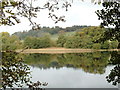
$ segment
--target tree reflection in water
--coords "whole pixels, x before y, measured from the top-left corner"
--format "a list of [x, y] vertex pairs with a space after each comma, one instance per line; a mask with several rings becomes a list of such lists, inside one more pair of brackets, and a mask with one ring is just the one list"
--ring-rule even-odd
[[[120, 83], [120, 52], [110, 52], [112, 53], [104, 52], [87, 53], [83, 54], [82, 53], [78, 54], [66, 54], [56, 55], [38, 54], [29, 54], [24, 56], [24, 57], [22, 56], [18, 53], [12, 51], [10, 52], [3, 52], [2, 55], [2, 66], [1, 64], [2, 77], [0, 81], [2, 82], [2, 86], [3, 88], [10, 87], [22, 87], [26, 86], [30, 88], [32, 87], [36, 88], [42, 86], [42, 85], [45, 86], [48, 84], [46, 83], [41, 83], [38, 81], [35, 83], [30, 80], [31, 76], [30, 75], [30, 68], [29, 68], [27, 64], [36, 66], [42, 67], [45, 68], [43, 69], [52, 67], [57, 69], [58, 68], [66, 66], [66, 67], [81, 68], [86, 72], [92, 73], [97, 74], [95, 73], [102, 74], [105, 72], [105, 67], [109, 64], [111, 64], [116, 66], [111, 70], [110, 74], [106, 77], [106, 78], [108, 82], [113, 84], [114, 85], [118, 85], [116, 84]], [[25, 62], [23, 62], [23, 57], [25, 60]], [[109, 58], [110, 56], [111, 56], [110, 61]], [[108, 63], [108, 59], [109, 61], [109, 63]], [[28, 63], [26, 64], [24, 63]]]
[[117, 52], [115, 51], [111, 53], [111, 59], [109, 61], [110, 64], [115, 65], [115, 66], [111, 71], [110, 73], [106, 78], [108, 82], [113, 84], [114, 85], [118, 85], [120, 82], [120, 52]]
[[48, 54], [29, 54], [24, 57], [25, 61], [25, 63], [29, 64], [29, 65], [45, 69], [49, 68], [53, 67], [51, 68], [55, 68], [57, 69], [63, 67], [69, 67], [67, 68], [71, 67], [75, 69], [77, 68], [81, 68], [82, 69], [86, 72], [96, 74], [103, 74], [105, 73], [105, 69], [107, 65], [116, 65], [111, 71], [109, 75], [106, 78], [106, 80], [110, 83], [111, 81], [113, 85], [118, 85], [116, 84], [120, 83], [120, 52], [114, 51], [112, 52], [102, 52], [86, 53], [69, 54], [52, 55]]
[[108, 60], [110, 56], [111, 55], [107, 52], [96, 52], [92, 53], [79, 53], [63, 54], [53, 54], [55, 55], [48, 54], [29, 54], [25, 55], [24, 60], [25, 58], [25, 63], [27, 63], [27, 64], [32, 66], [41, 68], [45, 69], [52, 68], [50, 67], [58, 69], [62, 67], [72, 68], [77, 69], [77, 68], [81, 69], [80, 68], [84, 70], [86, 72], [97, 74], [101, 74], [105, 73], [105, 69], [108, 63], [107, 59]]
[[2, 83], [2, 87], [4, 88], [21, 87], [28, 86], [30, 88], [36, 88], [42, 85], [46, 86], [47, 84], [48, 83], [43, 83], [43, 84], [38, 81], [35, 83], [30, 80], [31, 76], [30, 75], [30, 69], [27, 64], [25, 64], [24, 65], [23, 60], [19, 54], [13, 51], [9, 51], [11, 52], [3, 52], [2, 55], [2, 67], [1, 65], [2, 69], [1, 67], [2, 75], [1, 81]]

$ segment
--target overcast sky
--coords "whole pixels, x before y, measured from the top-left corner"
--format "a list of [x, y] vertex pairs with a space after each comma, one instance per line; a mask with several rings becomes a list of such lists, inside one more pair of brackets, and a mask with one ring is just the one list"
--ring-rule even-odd
[[[67, 12], [63, 9], [62, 9], [58, 11], [56, 11], [56, 14], [59, 15], [65, 15], [66, 22], [60, 22], [56, 24], [49, 18], [48, 17], [48, 12], [47, 10], [43, 10], [38, 14], [38, 18], [33, 20], [37, 21], [36, 22], [41, 24], [41, 26], [45, 26], [54, 27], [54, 26], [67, 27], [75, 25], [87, 25], [96, 26], [100, 25], [100, 22], [102, 21], [99, 21], [97, 15], [95, 13], [96, 10], [101, 10], [102, 8], [102, 6], [100, 5], [95, 5], [89, 1], [87, 1], [87, 0], [83, 2], [79, 0], [74, 0], [73, 5], [72, 3], [72, 7], [69, 8]], [[32, 28], [28, 25], [30, 24], [28, 20], [24, 18], [21, 18], [21, 21], [22, 23], [14, 25], [15, 26], [0, 26], [0, 32], [4, 32], [2, 31], [6, 32], [6, 31], [10, 33], [10, 34], [14, 34], [12, 33], [19, 31], [27, 30], [27, 31], [31, 29]], [[39, 5], [40, 5], [40, 2], [36, 3]], [[42, 4], [41, 5], [45, 3], [46, 2], [42, 2]], [[41, 0], [37, 0], [39, 1]]]

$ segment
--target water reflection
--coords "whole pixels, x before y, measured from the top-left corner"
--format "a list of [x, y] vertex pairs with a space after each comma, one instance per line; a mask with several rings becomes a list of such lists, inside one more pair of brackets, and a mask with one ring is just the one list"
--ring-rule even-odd
[[114, 85], [118, 85], [120, 82], [120, 52], [112, 52], [111, 55], [111, 57], [109, 61], [109, 64], [112, 64], [116, 66], [111, 70], [110, 74], [106, 77], [108, 82], [113, 84]]
[[58, 54], [60, 55], [56, 54], [55, 55], [47, 54], [29, 54], [24, 57], [24, 58], [26, 61], [26, 63], [34, 67], [38, 67], [38, 68], [46, 70], [44, 69], [54, 68], [59, 69], [63, 68], [62, 67], [78, 69], [82, 69], [84, 72], [94, 74], [104, 74], [106, 70], [106, 67], [111, 65], [115, 65], [115, 67], [110, 71], [112, 72], [108, 73], [107, 72], [106, 79], [109, 82], [107, 83], [112, 83], [114, 85], [118, 85], [116, 84], [120, 83], [120, 64], [119, 66], [120, 60], [120, 52], [119, 52], [113, 51], [115, 52], [100, 52], [88, 53], [66, 54]]
[[46, 86], [48, 84], [46, 83], [42, 83], [38, 81], [37, 82], [33, 82], [29, 79], [31, 78], [30, 73], [30, 67], [26, 64], [24, 62], [22, 58], [22, 55], [16, 52], [12, 51], [7, 51], [9, 52], [3, 52], [2, 55], [2, 65], [0, 70], [2, 71], [2, 76], [1, 80], [2, 84], [2, 88], [6, 89], [5, 88], [25, 87], [27, 86], [29, 88], [34, 88], [38, 87], [42, 85]]
[[97, 74], [95, 73], [102, 74], [105, 72], [105, 67], [107, 66], [109, 57], [110, 57], [110, 54], [106, 52], [96, 52], [94, 53], [86, 53], [82, 54], [84, 53], [74, 54], [61, 54], [57, 55], [56, 53], [56, 55], [44, 54], [30, 54], [26, 55], [24, 59], [26, 60], [26, 63], [32, 66], [33, 66], [46, 69], [51, 67], [54, 68], [59, 69], [57, 68], [65, 67], [69, 68], [71, 67], [75, 69], [81, 68], [86, 72], [92, 73]]
[[[33, 72], [32, 74], [38, 74], [39, 72], [41, 76], [37, 76], [39, 77], [36, 79], [39, 80], [38, 78], [41, 78], [39, 79], [47, 82], [47, 80], [50, 76], [50, 75], [54, 76], [54, 78], [51, 78], [50, 81], [50, 83], [48, 82], [50, 84], [53, 84], [52, 88], [53, 87], [59, 86], [54, 83], [54, 82], [55, 78], [53, 70], [57, 70], [55, 72], [57, 74], [56, 78], [57, 76], [56, 80], [59, 80], [59, 76], [66, 77], [61, 75], [65, 74], [71, 74], [70, 77], [71, 79], [72, 74], [75, 75], [74, 73], [76, 73], [77, 78], [74, 80], [78, 80], [77, 81], [73, 81], [77, 84], [79, 82], [78, 79], [81, 78], [79, 74], [81, 74], [82, 71], [87, 72], [85, 73], [83, 73], [85, 77], [86, 74], [87, 73], [90, 75], [83, 79], [85, 83], [86, 81], [85, 79], [87, 79], [87, 81], [88, 83], [90, 78], [94, 78], [95, 81], [95, 78], [100, 77], [103, 75], [105, 75], [108, 82], [113, 84], [114, 85], [118, 85], [119, 82], [120, 84], [120, 52], [114, 52], [102, 52], [86, 53], [68, 54], [28, 54], [22, 55], [15, 52], [3, 52], [2, 55], [2, 63], [1, 67], [3, 67], [0, 69], [2, 72], [2, 77], [0, 81], [2, 82], [2, 86], [3, 88], [10, 87], [29, 87], [32, 85], [38, 84], [41, 85], [41, 83], [37, 81], [34, 80], [36, 83], [32, 82], [31, 79], [30, 71], [33, 70], [32, 72]], [[107, 72], [106, 73], [106, 68], [108, 68], [111, 64], [112, 66], [110, 73]], [[34, 69], [41, 68], [35, 73], [33, 69], [28, 66], [29, 65], [36, 68]], [[67, 87], [66, 83], [65, 86], [63, 85], [64, 83], [65, 81], [63, 80], [59, 85], [61, 84], [63, 87]], [[70, 80], [66, 78], [68, 82], [68, 83], [72, 82]], [[45, 79], [41, 77], [43, 76], [41, 75], [45, 76]], [[47, 86], [47, 83], [42, 84], [44, 85]], [[81, 87], [84, 86], [81, 82]], [[45, 72], [39, 70], [44, 70], [46, 73]], [[94, 87], [96, 83], [95, 82], [93, 87]], [[90, 82], [88, 85], [89, 88]], [[34, 78], [34, 75], [32, 75], [33, 77]], [[49, 75], [49, 76], [46, 75], [50, 74]], [[67, 77], [69, 75], [65, 76]], [[54, 79], [53, 81], [51, 79]], [[49, 72], [46, 71], [51, 71]], [[99, 81], [101, 80], [100, 78]], [[69, 84], [67, 85], [70, 86]], [[114, 68], [113, 66], [114, 64]], [[107, 75], [105, 74], [107, 73]]]

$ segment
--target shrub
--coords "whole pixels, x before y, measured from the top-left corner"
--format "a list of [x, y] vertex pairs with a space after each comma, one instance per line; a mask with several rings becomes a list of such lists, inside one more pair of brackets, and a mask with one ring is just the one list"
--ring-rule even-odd
[[101, 44], [99, 43], [94, 43], [92, 48], [95, 49], [101, 49]]

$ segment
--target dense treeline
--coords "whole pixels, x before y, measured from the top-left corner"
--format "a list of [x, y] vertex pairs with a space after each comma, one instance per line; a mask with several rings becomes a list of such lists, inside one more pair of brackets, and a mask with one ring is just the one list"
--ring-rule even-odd
[[49, 47], [54, 46], [54, 42], [51, 40], [49, 36], [45, 36], [43, 37], [39, 37], [41, 38], [35, 37], [26, 37], [24, 41], [24, 46], [30, 48], [36, 49], [41, 48], [45, 48]]
[[[114, 40], [115, 41], [112, 41], [108, 40], [104, 42], [99, 43], [95, 42], [102, 37], [103, 37], [103, 34], [107, 29], [94, 26], [82, 28], [82, 29], [80, 28], [78, 29], [79, 26], [73, 26], [71, 30], [66, 29], [70, 34], [73, 29], [74, 34], [66, 35], [66, 32], [63, 32], [63, 31], [59, 34], [56, 35], [58, 36], [57, 40], [55, 40], [51, 39], [52, 36], [48, 34], [44, 34], [43, 36], [39, 37], [36, 36], [32, 34], [29, 34], [34, 36], [25, 36], [23, 40], [22, 41], [20, 37], [18, 37], [20, 36], [16, 34], [10, 35], [9, 33], [5, 32], [0, 33], [1, 37], [0, 38], [2, 42], [2, 46], [0, 48], [2, 48], [2, 50], [9, 50], [22, 49], [27, 47], [28, 48], [38, 49], [39, 48], [56, 47], [74, 48], [81, 48], [104, 49], [113, 49], [117, 48], [118, 44], [118, 42]], [[35, 35], [38, 35], [39, 33], [36, 32], [40, 32], [39, 31], [32, 31], [35, 32], [38, 34]], [[31, 31], [29, 31], [29, 32], [33, 32]]]
[[103, 34], [107, 29], [93, 26], [91, 27], [89, 27], [78, 30], [78, 32], [76, 32], [76, 34], [72, 36], [66, 36], [63, 34], [59, 36], [57, 41], [57, 45], [61, 47], [72, 48], [86, 48], [101, 49], [111, 49], [109, 48], [113, 49], [117, 48], [118, 42], [116, 41], [111, 41], [109, 40], [104, 42], [98, 43], [96, 43], [97, 40], [101, 38]]
[[70, 32], [77, 31], [79, 29], [84, 28], [89, 26], [75, 26], [63, 28], [57, 26], [52, 28], [48, 27], [43, 27], [39, 30], [35, 31], [37, 30], [31, 30], [27, 31], [19, 32], [14, 33], [13, 35], [16, 35], [22, 40], [29, 36], [40, 37], [42, 37], [46, 35], [47, 34], [48, 35], [61, 34], [59, 33]]
[[2, 43], [0, 46], [0, 50], [4, 50], [2, 51], [7, 50], [13, 50], [23, 48], [23, 43], [19, 40], [18, 36], [14, 35], [11, 35], [7, 32], [3, 32], [1, 33], [0, 34], [0, 40]]

